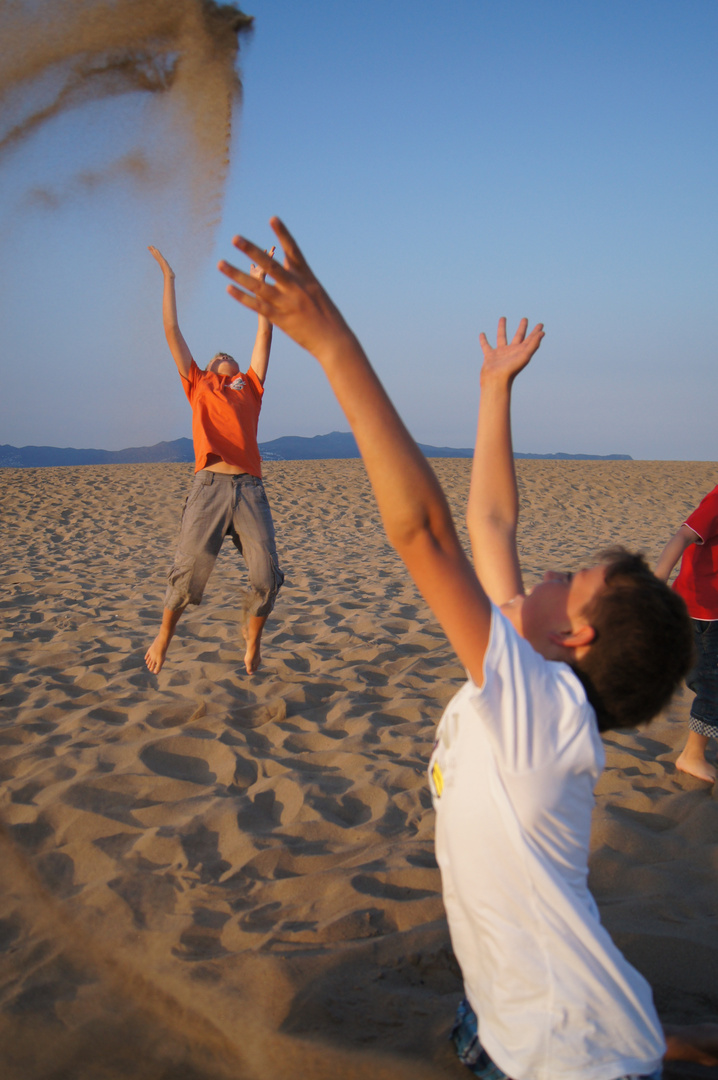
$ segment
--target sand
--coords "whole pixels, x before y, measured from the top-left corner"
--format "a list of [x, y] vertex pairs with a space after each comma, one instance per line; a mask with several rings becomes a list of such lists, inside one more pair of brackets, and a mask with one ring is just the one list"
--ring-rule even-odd
[[[269, 463], [265, 475], [287, 582], [265, 632], [262, 670], [251, 678], [243, 670], [237, 593], [245, 572], [227, 543], [200, 608], [186, 613], [160, 676], [149, 675], [141, 659], [160, 619], [166, 572], [191, 471], [188, 465], [157, 465], [0, 470], [3, 531], [0, 723], [0, 878], [0, 1075], [6, 1080], [145, 1080], [345, 1078], [459, 1078], [465, 1075], [446, 1040], [462, 985], [447, 933], [433, 848], [433, 815], [424, 774], [436, 724], [463, 672], [383, 535], [361, 462]], [[685, 691], [649, 729], [608, 735], [593, 838], [592, 885], [605, 922], [627, 955], [649, 977], [664, 1021], [715, 1019], [718, 1012], [716, 881], [718, 874], [718, 803], [708, 786], [675, 770], [692, 695]], [[597, 549], [621, 539], [652, 558], [716, 479], [711, 463], [519, 462], [524, 511], [521, 544], [529, 584], [542, 568], [584, 565]], [[434, 462], [460, 523], [468, 485], [468, 461]], [[694, 1066], [669, 1075], [715, 1076]]]

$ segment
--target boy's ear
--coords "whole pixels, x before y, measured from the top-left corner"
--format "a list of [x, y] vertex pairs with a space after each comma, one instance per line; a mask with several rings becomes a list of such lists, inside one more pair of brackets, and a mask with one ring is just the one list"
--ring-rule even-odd
[[549, 636], [552, 641], [556, 644], [579, 652], [586, 649], [592, 644], [596, 637], [596, 632], [594, 628], [587, 624], [585, 624], [567, 633], [551, 632]]

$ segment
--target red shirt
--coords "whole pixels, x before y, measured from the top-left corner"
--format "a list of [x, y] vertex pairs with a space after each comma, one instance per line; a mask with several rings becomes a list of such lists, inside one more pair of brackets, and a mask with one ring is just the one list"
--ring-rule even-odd
[[701, 502], [698, 508], [686, 519], [685, 524], [700, 536], [700, 540], [690, 545], [684, 552], [679, 573], [673, 585], [674, 590], [685, 600], [690, 616], [697, 620], [718, 620], [718, 485]]
[[193, 360], [187, 378], [182, 377], [183, 387], [192, 408], [192, 429], [195, 457], [195, 473], [210, 464], [210, 455], [215, 455], [225, 462], [261, 478], [261, 459], [257, 442], [257, 431], [264, 387], [251, 367], [247, 373], [230, 376], [200, 370]]

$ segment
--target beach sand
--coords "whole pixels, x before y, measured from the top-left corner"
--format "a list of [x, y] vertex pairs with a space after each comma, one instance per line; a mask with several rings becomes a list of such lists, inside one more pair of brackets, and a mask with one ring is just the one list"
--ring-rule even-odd
[[[268, 463], [265, 474], [286, 582], [265, 632], [262, 669], [252, 678], [243, 671], [238, 596], [245, 574], [232, 546], [226, 543], [200, 608], [187, 611], [159, 677], [147, 673], [142, 658], [160, 620], [165, 580], [192, 467], [159, 465], [0, 470], [0, 504], [3, 520], [0, 755], [0, 1059], [2, 1080], [242, 1080], [460, 1078], [467, 1075], [446, 1040], [462, 985], [444, 919], [425, 769], [442, 709], [462, 682], [463, 671], [387, 542], [360, 461]], [[590, 880], [606, 924], [630, 960], [649, 978], [663, 1020], [681, 1023], [718, 1015], [718, 801], [707, 785], [677, 772], [673, 761], [685, 735], [691, 696], [686, 690], [649, 729], [606, 735], [607, 767], [599, 785]], [[584, 566], [598, 549], [619, 541], [643, 549], [651, 560], [717, 477], [712, 463], [520, 461], [522, 556], [530, 585], [543, 569]], [[434, 461], [462, 533], [470, 463], [464, 460]], [[669, 1075], [715, 1077], [718, 1072], [692, 1066]]]

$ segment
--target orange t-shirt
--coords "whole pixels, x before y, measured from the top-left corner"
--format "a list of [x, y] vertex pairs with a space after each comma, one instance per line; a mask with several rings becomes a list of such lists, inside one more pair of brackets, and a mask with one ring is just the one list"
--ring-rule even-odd
[[209, 462], [210, 455], [215, 455], [228, 464], [235, 465], [248, 473], [261, 478], [261, 460], [257, 440], [258, 421], [262, 402], [263, 387], [255, 372], [250, 368], [247, 373], [232, 376], [203, 371], [192, 361], [187, 378], [182, 377], [182, 384], [192, 409], [192, 429], [195, 458], [195, 472], [202, 470]]

